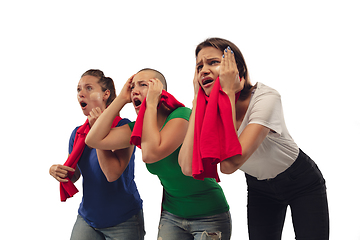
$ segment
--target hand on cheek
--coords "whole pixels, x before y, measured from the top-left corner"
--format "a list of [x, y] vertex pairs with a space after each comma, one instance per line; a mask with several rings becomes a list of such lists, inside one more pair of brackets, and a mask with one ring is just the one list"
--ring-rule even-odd
[[95, 122], [102, 113], [101, 109], [98, 107], [92, 109], [87, 117], [89, 122], [90, 127], [92, 127]]

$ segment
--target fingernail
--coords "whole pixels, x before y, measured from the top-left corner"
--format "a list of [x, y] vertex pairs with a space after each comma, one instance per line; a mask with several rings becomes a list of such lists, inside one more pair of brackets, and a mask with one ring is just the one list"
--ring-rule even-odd
[[227, 49], [225, 49], [225, 52], [227, 52]]
[[233, 54], [234, 53], [231, 49], [231, 53]]
[[222, 57], [224, 58], [224, 54]]
[[230, 50], [231, 49], [229, 46], [226, 48]]

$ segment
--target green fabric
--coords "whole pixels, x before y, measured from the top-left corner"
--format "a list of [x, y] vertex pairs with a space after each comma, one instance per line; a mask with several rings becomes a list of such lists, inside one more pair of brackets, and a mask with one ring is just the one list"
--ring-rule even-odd
[[[165, 158], [157, 162], [150, 164], [146, 164], [147, 168], [149, 172], [158, 176], [164, 188], [164, 197], [162, 205], [163, 209], [180, 217], [187, 218], [193, 218], [209, 216], [222, 213], [229, 210], [229, 206], [227, 202], [222, 189], [215, 179], [205, 178], [204, 181], [195, 179], [191, 177], [183, 175], [181, 168], [178, 163], [179, 148]], [[188, 121], [191, 113], [190, 108], [182, 107], [173, 111], [166, 120], [164, 125], [173, 118], [182, 118]], [[128, 124], [133, 131], [134, 122]]]

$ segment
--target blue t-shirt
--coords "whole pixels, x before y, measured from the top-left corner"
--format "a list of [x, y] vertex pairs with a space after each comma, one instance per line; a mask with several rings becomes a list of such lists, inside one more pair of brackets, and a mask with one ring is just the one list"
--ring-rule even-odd
[[[83, 177], [83, 197], [78, 212], [90, 226], [97, 228], [111, 227], [126, 221], [131, 217], [139, 212], [142, 208], [142, 200], [140, 197], [134, 178], [134, 158], [135, 148], [127, 167], [121, 176], [115, 182], [108, 182], [99, 165], [96, 150], [85, 146], [84, 152], [78, 162], [78, 166]], [[72, 132], [69, 143], [69, 154], [72, 151], [77, 127]], [[121, 126], [130, 122], [128, 119], [122, 119], [117, 126]]]

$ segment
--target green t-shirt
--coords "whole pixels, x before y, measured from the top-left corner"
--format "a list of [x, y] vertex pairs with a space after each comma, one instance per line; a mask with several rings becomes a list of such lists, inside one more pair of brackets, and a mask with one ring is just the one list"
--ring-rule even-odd
[[[209, 216], [222, 213], [228, 211], [229, 207], [222, 189], [215, 179], [206, 178], [203, 180], [197, 180], [192, 177], [186, 176], [182, 173], [181, 168], [178, 163], [178, 156], [181, 145], [180, 147], [171, 154], [160, 161], [150, 164], [146, 164], [148, 171], [153, 174], [158, 176], [164, 188], [164, 196], [162, 206], [164, 210], [183, 218], [193, 218]], [[184, 107], [180, 107], [173, 111], [167, 118], [164, 124], [164, 127], [169, 120], [176, 118], [182, 118], [188, 121], [191, 113], [191, 109]], [[128, 123], [132, 131], [134, 126], [135, 122]]]

